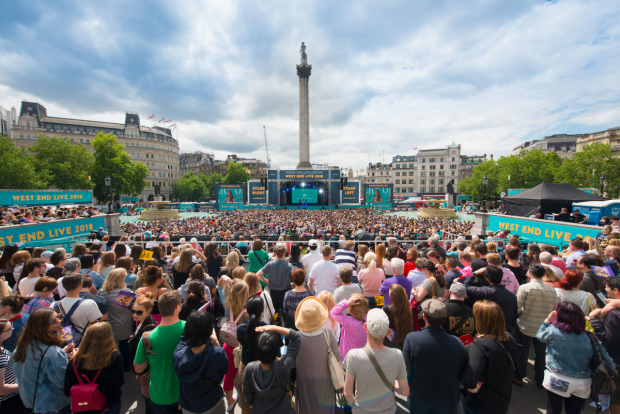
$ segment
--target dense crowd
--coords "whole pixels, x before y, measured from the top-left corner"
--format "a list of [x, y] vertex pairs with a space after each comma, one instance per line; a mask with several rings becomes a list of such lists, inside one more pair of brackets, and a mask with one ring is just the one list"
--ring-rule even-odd
[[472, 222], [432, 218], [416, 218], [378, 213], [369, 209], [305, 210], [256, 210], [239, 210], [223, 213], [216, 216], [132, 223], [126, 223], [122, 225], [124, 232], [129, 235], [148, 232], [154, 235], [183, 236], [219, 236], [248, 237], [254, 234], [264, 236], [313, 236], [332, 234], [352, 237], [364, 231], [373, 237], [396, 236], [413, 238], [416, 234], [425, 238], [440, 231], [460, 235], [469, 235], [473, 224]]
[[25, 208], [17, 206], [11, 207], [0, 207], [0, 226], [5, 226], [45, 222], [56, 220], [80, 217], [89, 217], [100, 214], [99, 210], [92, 206], [64, 207], [50, 207], [52, 206], [42, 207]]
[[[575, 238], [566, 253], [549, 246], [523, 246], [513, 237], [501, 252], [495, 242], [460, 238], [446, 251], [435, 234], [427, 241], [405, 250], [395, 237], [384, 243], [363, 244], [346, 238], [334, 249], [320, 239], [311, 239], [304, 245], [282, 242], [269, 254], [260, 239], [249, 240], [245, 257], [235, 249], [223, 258], [216, 243], [206, 244], [204, 252], [195, 245], [154, 241], [146, 246], [119, 241], [105, 251], [101, 243], [77, 244], [72, 251], [6, 246], [0, 259], [0, 378], [0, 411], [10, 413], [119, 413], [125, 381], [138, 381], [147, 413], [226, 413], [239, 406], [243, 413], [396, 413], [395, 392], [407, 397], [410, 413], [455, 413], [459, 404], [463, 413], [507, 413], [513, 386], [541, 387], [547, 391], [547, 413], [580, 413], [591, 394], [592, 376], [603, 370], [606, 387], [620, 360], [620, 252], [619, 243], [611, 243], [604, 249]], [[279, 226], [297, 231], [346, 230], [343, 219], [362, 216], [337, 216], [333, 220], [311, 214]], [[239, 231], [256, 231], [269, 222], [251, 221], [248, 229], [233, 214], [220, 217], [216, 227], [234, 224]], [[379, 215], [379, 226], [389, 231], [414, 228], [417, 224]], [[535, 349], [534, 384], [526, 383], [530, 347]], [[620, 411], [620, 391], [611, 393], [611, 413]]]

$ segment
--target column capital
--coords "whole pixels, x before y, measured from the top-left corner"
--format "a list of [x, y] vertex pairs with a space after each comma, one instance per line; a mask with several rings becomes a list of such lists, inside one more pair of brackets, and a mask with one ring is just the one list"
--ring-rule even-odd
[[299, 78], [309, 78], [311, 74], [312, 66], [313, 65], [301, 64], [300, 65], [296, 65], [297, 69], [297, 74]]

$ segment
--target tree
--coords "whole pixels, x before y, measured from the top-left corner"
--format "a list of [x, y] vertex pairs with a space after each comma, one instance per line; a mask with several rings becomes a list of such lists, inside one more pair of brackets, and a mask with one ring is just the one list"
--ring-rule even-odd
[[[577, 188], [600, 188], [599, 178], [604, 174], [608, 180], [604, 190], [607, 197], [614, 198], [618, 197], [620, 190], [620, 177], [617, 172], [620, 171], [620, 159], [613, 157], [609, 145], [597, 143], [584, 147], [582, 151], [576, 153], [573, 157], [565, 159], [564, 162], [558, 172], [558, 182], [565, 182]], [[594, 183], [593, 180], [593, 170], [594, 172]]]
[[91, 175], [94, 188], [93, 192], [96, 198], [100, 200], [107, 200], [107, 188], [105, 184], [105, 179], [108, 175], [111, 179], [111, 190], [117, 194], [140, 194], [148, 184], [145, 180], [148, 175], [148, 169], [142, 163], [135, 163], [130, 160], [128, 155], [123, 151], [124, 145], [119, 144], [115, 135], [109, 134], [104, 134], [100, 132], [95, 136], [92, 145], [94, 152], [94, 161], [92, 165]]
[[47, 188], [47, 182], [37, 172], [34, 166], [33, 157], [24, 149], [18, 149], [11, 138], [7, 136], [0, 136], [0, 181], [3, 189], [42, 189]]
[[206, 192], [205, 196], [210, 197], [215, 197], [215, 188], [216, 184], [220, 184], [224, 182], [224, 178], [221, 174], [217, 173], [208, 176], [202, 173], [198, 173], [198, 178], [202, 180], [205, 184]]
[[[499, 168], [498, 181], [499, 192], [508, 192], [508, 188], [531, 188], [544, 182], [555, 182], [557, 174], [562, 162], [559, 156], [554, 152], [545, 152], [540, 149], [533, 149], [535, 150], [523, 151], [517, 156], [501, 157], [496, 161]], [[510, 176], [510, 186], [508, 182]]]
[[224, 180], [224, 184], [241, 184], [247, 182], [248, 178], [248, 173], [247, 175], [246, 169], [241, 163], [237, 163], [229, 162], [228, 164], [226, 177], [225, 175]]
[[486, 193], [487, 199], [498, 197], [501, 192], [499, 187], [501, 172], [495, 160], [489, 160], [473, 168], [472, 172], [472, 176], [461, 180], [458, 184], [458, 190], [464, 194], [471, 195], [474, 200], [482, 200], [484, 196], [483, 176], [487, 175], [489, 180], [489, 185]]
[[44, 135], [39, 135], [36, 143], [29, 148], [33, 156], [34, 166], [37, 172], [42, 176], [46, 177], [48, 185], [61, 189], [90, 189], [90, 183], [88, 179], [93, 161], [93, 157], [85, 147], [81, 145], [77, 145], [65, 139], [54, 137], [51, 138]]
[[206, 196], [206, 187], [204, 182], [202, 179], [190, 172], [185, 174], [182, 178], [173, 184], [173, 188], [172, 197], [180, 200], [191, 201], [197, 201]]

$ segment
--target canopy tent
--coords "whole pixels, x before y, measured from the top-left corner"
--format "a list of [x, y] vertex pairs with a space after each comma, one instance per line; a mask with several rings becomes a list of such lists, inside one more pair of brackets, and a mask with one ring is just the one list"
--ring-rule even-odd
[[567, 208], [570, 213], [573, 202], [596, 201], [608, 200], [606, 198], [584, 192], [569, 185], [564, 183], [542, 183], [542, 184], [522, 192], [512, 195], [504, 197], [503, 200], [507, 213], [512, 215], [526, 217], [533, 215], [539, 212], [544, 216], [546, 214], [559, 213], [562, 208]]

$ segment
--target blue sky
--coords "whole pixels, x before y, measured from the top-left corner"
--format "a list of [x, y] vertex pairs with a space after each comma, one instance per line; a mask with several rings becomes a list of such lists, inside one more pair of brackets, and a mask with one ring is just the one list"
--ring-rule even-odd
[[239, 1], [184, 2], [144, 1], [49, 1], [3, 2], [0, 30], [0, 86], [4, 107], [19, 106], [21, 99], [34, 99], [47, 106], [48, 115], [123, 122], [125, 110], [139, 112], [144, 123], [151, 114], [176, 121], [182, 152], [213, 151], [219, 159], [229, 154], [265, 159], [262, 125], [266, 125], [273, 168], [295, 166], [298, 158], [298, 81], [294, 67], [299, 61], [299, 45], [304, 40], [313, 72], [310, 81], [310, 115], [311, 161], [359, 169], [379, 160], [383, 151], [386, 161], [396, 154], [414, 154], [413, 148], [430, 149], [460, 142], [464, 154], [504, 155], [522, 141], [558, 133], [595, 132], [620, 125], [620, 1], [516, 1], [494, 0], [446, 1]]

